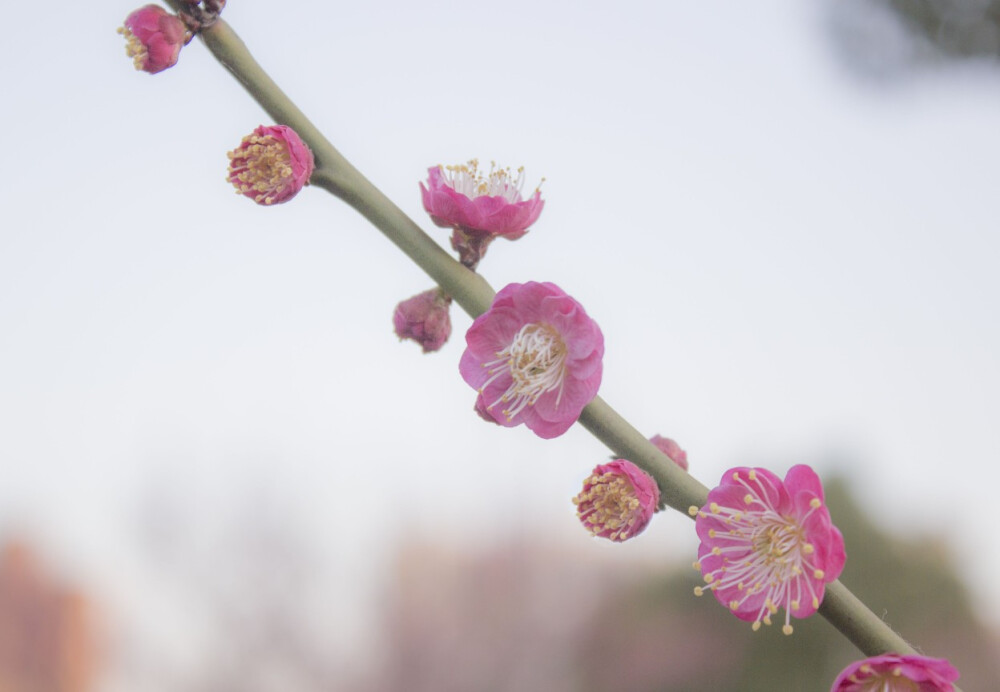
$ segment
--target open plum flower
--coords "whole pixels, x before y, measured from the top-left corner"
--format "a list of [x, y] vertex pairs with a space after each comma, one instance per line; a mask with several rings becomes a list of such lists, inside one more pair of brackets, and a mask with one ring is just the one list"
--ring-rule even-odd
[[490, 309], [475, 320], [466, 334], [467, 347], [460, 361], [460, 373], [467, 383], [478, 391], [477, 411], [506, 427], [524, 424], [542, 438], [552, 438], [563, 434], [578, 418], [582, 410], [596, 395], [601, 381], [604, 344], [602, 332], [580, 304], [552, 283], [530, 282], [506, 286], [496, 295]]
[[792, 634], [790, 617], [805, 618], [815, 613], [823, 599], [825, 586], [840, 575], [846, 559], [842, 534], [831, 522], [819, 478], [809, 466], [797, 465], [791, 468], [783, 481], [766, 469], [739, 467], [726, 471], [719, 486], [709, 492], [706, 504], [700, 509], [693, 507], [692, 514], [696, 516], [696, 529], [701, 542], [695, 567], [701, 571], [707, 586], [694, 589], [697, 596], [709, 590], [741, 620], [752, 622], [755, 630], [763, 623], [771, 625], [771, 617], [781, 608], [785, 609], [784, 633]]
[[514, 240], [523, 236], [540, 215], [544, 204], [538, 188], [529, 199], [523, 199], [521, 192], [524, 180], [523, 168], [513, 172], [508, 168], [491, 167], [489, 174], [484, 176], [479, 170], [477, 160], [473, 159], [465, 165], [429, 167], [427, 185], [420, 183], [423, 205], [436, 225], [454, 230], [451, 242], [464, 265], [475, 268], [489, 244], [496, 236]]
[[616, 459], [607, 464], [598, 465], [584, 483], [583, 490], [572, 500], [577, 507], [577, 515], [583, 525], [591, 534], [617, 542], [625, 541], [644, 531], [658, 507], [660, 494], [659, 489], [654, 479], [631, 462], [623, 459]]
[[832, 686], [831, 692], [953, 692], [954, 688], [953, 682], [959, 679], [959, 672], [945, 659], [938, 659], [915, 655], [884, 654], [853, 663], [843, 670]]

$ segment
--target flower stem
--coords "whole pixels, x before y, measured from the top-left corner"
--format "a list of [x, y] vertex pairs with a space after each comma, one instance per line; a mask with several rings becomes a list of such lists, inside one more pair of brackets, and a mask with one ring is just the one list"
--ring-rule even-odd
[[[330, 192], [352, 206], [383, 233], [419, 266], [471, 316], [476, 317], [487, 310], [495, 293], [486, 281], [454, 259], [345, 159], [280, 89], [253, 58], [242, 41], [222, 19], [199, 33], [205, 45], [276, 122], [292, 127], [311, 148], [316, 159], [316, 168], [310, 182]], [[579, 422], [620, 457], [628, 459], [651, 474], [660, 486], [662, 503], [687, 515], [689, 506], [703, 506], [708, 489], [675, 464], [598, 396], [585, 408]], [[917, 652], [837, 580], [826, 586], [826, 594], [819, 611], [867, 656], [889, 652], [911, 654]], [[176, 11], [185, 5], [179, 0], [165, 0]]]

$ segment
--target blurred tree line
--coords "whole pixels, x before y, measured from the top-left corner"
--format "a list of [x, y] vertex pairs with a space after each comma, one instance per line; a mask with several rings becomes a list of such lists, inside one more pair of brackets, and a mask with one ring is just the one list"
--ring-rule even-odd
[[[405, 533], [379, 582], [374, 649], [361, 659], [350, 659], [316, 624], [316, 615], [353, 596], [332, 588], [309, 543], [283, 524], [281, 511], [261, 512], [256, 502], [252, 520], [238, 520], [230, 540], [222, 541], [208, 564], [185, 552], [183, 535], [171, 540], [177, 581], [184, 582], [210, 636], [198, 669], [169, 672], [153, 667], [146, 689], [185, 692], [482, 692], [585, 692], [826, 691], [843, 666], [863, 656], [820, 616], [794, 621], [795, 634], [785, 637], [777, 625], [754, 632], [711, 598], [692, 595], [699, 578], [688, 555], [664, 555], [662, 563], [636, 562], [627, 545], [611, 545], [596, 539], [581, 552], [528, 530], [504, 540], [464, 544]], [[877, 613], [928, 655], [949, 658], [962, 674], [960, 683], [966, 691], [997, 689], [1000, 678], [1000, 637], [980, 620], [947, 545], [939, 537], [893, 536], [877, 527], [839, 479], [826, 481], [827, 499], [834, 520], [845, 536], [849, 559], [841, 580]]]
[[843, 61], [865, 77], [892, 78], [916, 67], [939, 63], [943, 60], [961, 58], [994, 61], [1000, 56], [1000, 0], [827, 0], [830, 34]]

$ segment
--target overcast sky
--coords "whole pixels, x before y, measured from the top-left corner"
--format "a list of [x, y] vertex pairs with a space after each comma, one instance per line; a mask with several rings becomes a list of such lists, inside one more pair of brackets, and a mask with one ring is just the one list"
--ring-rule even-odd
[[[224, 15], [273, 77], [354, 164], [444, 245], [448, 237], [424, 216], [417, 186], [428, 166], [477, 158], [526, 168], [529, 190], [544, 176], [545, 211], [526, 238], [494, 243], [479, 269], [495, 288], [528, 280], [553, 281], [581, 301], [606, 334], [603, 397], [642, 431], [673, 436], [688, 452], [692, 473], [711, 487], [731, 465], [765, 465], [782, 475], [795, 462], [815, 463], [822, 475], [845, 474], [875, 513], [894, 528], [946, 536], [992, 621], [1000, 623], [1000, 601], [990, 577], [1000, 569], [993, 494], [1000, 460], [1000, 280], [996, 209], [1000, 68], [982, 64], [943, 65], [895, 82], [866, 82], [847, 70], [827, 32], [826, 4], [785, 1], [732, 4], [653, 2], [374, 3], [232, 1]], [[589, 547], [569, 500], [607, 449], [578, 426], [556, 441], [487, 425], [472, 413], [474, 394], [456, 371], [470, 318], [454, 309], [454, 338], [430, 357], [393, 336], [390, 319], [395, 302], [432, 286], [418, 268], [352, 210], [317, 188], [278, 208], [259, 208], [226, 185], [226, 151], [267, 118], [197, 40], [183, 50], [177, 67], [155, 76], [134, 72], [115, 31], [132, 4], [56, 2], [45, 20], [32, 3], [15, 3], [5, 11], [3, 131], [6, 135], [0, 185], [5, 217], [0, 234], [0, 529], [36, 536], [64, 566], [114, 604], [139, 604], [156, 571], [142, 547], [144, 512], [156, 497], [187, 523], [192, 540], [228, 520], [247, 493], [266, 493], [330, 565], [336, 587], [362, 589], [406, 529], [473, 544], [508, 531], [536, 531]], [[668, 513], [622, 555], [688, 561], [696, 544], [689, 519]]]

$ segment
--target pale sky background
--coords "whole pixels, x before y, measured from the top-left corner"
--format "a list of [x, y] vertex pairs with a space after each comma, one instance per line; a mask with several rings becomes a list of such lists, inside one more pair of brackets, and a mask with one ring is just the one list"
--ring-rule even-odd
[[[822, 475], [844, 473], [878, 517], [894, 529], [946, 536], [988, 619], [1000, 625], [995, 497], [1000, 457], [1000, 243], [996, 230], [1000, 105], [1000, 66], [946, 62], [889, 80], [865, 80], [850, 71], [829, 34], [829, 4], [779, 0], [750, 3], [633, 2], [351, 3], [233, 0], [224, 14], [265, 68], [347, 157], [443, 245], [448, 237], [422, 211], [417, 183], [430, 165], [478, 158], [526, 168], [529, 190], [544, 176], [545, 211], [525, 239], [493, 244], [480, 269], [494, 287], [529, 280], [553, 281], [583, 303], [605, 332], [607, 351], [601, 395], [642, 431], [673, 436], [688, 451], [692, 474], [710, 486], [730, 466], [815, 464]], [[225, 182], [226, 152], [267, 117], [196, 40], [182, 51], [178, 66], [155, 77], [134, 72], [115, 31], [134, 4], [54, 2], [40, 19], [36, 3], [12, 3], [5, 13], [2, 128], [6, 135], [0, 185], [5, 217], [0, 235], [0, 534], [18, 531], [108, 604], [109, 618], [178, 666], [197, 660], [199, 615], [149, 552], [149, 514], [172, 512], [194, 554], [210, 555], [220, 532], [254, 496], [294, 527], [323, 564], [333, 639], [363, 650], [366, 607], [392, 549], [414, 532], [471, 545], [514, 531], [552, 535], [586, 550], [608, 550], [580, 530], [569, 499], [607, 450], [579, 426], [555, 441], [487, 425], [472, 413], [474, 394], [456, 371], [470, 319], [455, 308], [453, 339], [430, 357], [391, 333], [391, 312], [398, 301], [432, 286], [428, 278], [355, 212], [317, 188], [267, 210], [235, 194]], [[690, 560], [696, 544], [691, 521], [671, 512], [620, 551], [622, 560]]]

